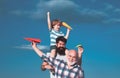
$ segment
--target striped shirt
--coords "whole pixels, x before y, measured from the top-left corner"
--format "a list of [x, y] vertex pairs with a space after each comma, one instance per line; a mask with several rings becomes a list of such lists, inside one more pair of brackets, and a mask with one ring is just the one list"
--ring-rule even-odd
[[52, 46], [56, 45], [56, 38], [60, 36], [64, 36], [64, 33], [60, 31], [56, 31], [52, 29], [50, 31], [50, 46]]
[[67, 63], [62, 60], [57, 59], [53, 58], [50, 57], [43, 54], [42, 59], [46, 60], [48, 63], [55, 67], [55, 78], [83, 78], [83, 75], [81, 67], [78, 65], [76, 65], [72, 66], [72, 69], [69, 69]]

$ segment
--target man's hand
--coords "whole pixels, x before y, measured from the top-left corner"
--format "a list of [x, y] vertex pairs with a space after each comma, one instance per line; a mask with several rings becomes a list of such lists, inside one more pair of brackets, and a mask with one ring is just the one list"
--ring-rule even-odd
[[82, 47], [78, 47], [78, 51], [80, 55], [81, 54], [83, 53], [83, 48]]
[[35, 48], [37, 44], [38, 43], [32, 42], [32, 44], [31, 44], [33, 48]]
[[32, 42], [32, 47], [35, 52], [41, 57], [42, 57], [43, 53], [39, 48], [38, 50], [37, 43], [36, 42]]

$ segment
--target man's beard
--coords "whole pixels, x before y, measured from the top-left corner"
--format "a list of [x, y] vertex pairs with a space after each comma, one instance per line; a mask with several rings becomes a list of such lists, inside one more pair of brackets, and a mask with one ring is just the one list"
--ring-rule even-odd
[[68, 60], [67, 60], [69, 64], [69, 65], [73, 66], [73, 65], [77, 64], [77, 61], [71, 62]]
[[61, 47], [57, 48], [56, 47], [56, 52], [60, 55], [65, 55], [65, 49], [67, 48]]

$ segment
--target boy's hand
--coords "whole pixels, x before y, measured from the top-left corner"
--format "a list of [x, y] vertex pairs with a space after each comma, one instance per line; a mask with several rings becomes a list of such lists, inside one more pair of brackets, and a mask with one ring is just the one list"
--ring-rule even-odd
[[70, 31], [72, 29], [67, 28], [67, 31]]
[[50, 15], [50, 12], [47, 12], [47, 15]]

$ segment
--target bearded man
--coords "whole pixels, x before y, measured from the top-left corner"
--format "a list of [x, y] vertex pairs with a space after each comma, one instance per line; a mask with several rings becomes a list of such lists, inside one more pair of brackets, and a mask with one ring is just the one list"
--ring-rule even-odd
[[[66, 47], [67, 39], [63, 37], [65, 36], [58, 36], [60, 37], [56, 38], [56, 46], [52, 49], [55, 49], [55, 51], [50, 52], [52, 53], [48, 53], [46, 54], [51, 56], [50, 57], [58, 59], [65, 61], [67, 61], [66, 58], [69, 51], [68, 50]], [[48, 64], [44, 59], [44, 63], [43, 61], [41, 68], [43, 71], [47, 69], [49, 69], [51, 71], [50, 74], [50, 78], [54, 78], [54, 67], [50, 64]]]

